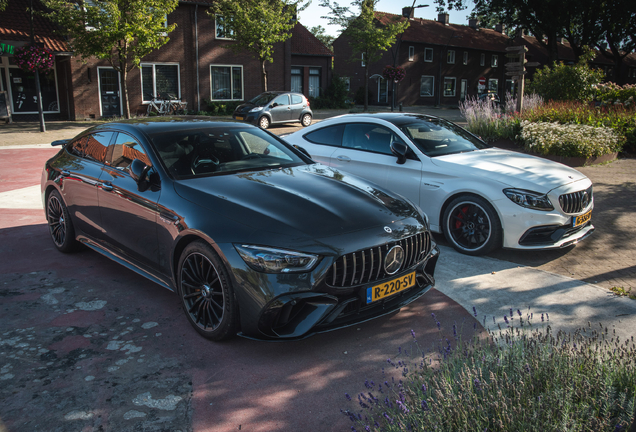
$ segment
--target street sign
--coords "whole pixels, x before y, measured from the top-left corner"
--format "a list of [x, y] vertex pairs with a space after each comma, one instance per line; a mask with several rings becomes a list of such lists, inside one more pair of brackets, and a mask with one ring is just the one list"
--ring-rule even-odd
[[506, 62], [505, 67], [507, 71], [520, 70], [524, 70], [524, 65], [518, 62], [514, 62], [516, 63], [507, 63]]
[[541, 63], [537, 62], [528, 62], [527, 61], [526, 66], [531, 67], [537, 67], [541, 65]]
[[486, 87], [485, 84], [478, 84], [478, 90], [485, 90]]
[[518, 54], [521, 54], [521, 52], [525, 52], [524, 53], [528, 51], [528, 48], [524, 45], [520, 46], [508, 47], [505, 49], [507, 52], [518, 52]]
[[486, 78], [484, 77], [480, 77], [478, 81], [479, 85], [485, 85], [486, 83]]
[[508, 71], [504, 73], [506, 74], [504, 75], [509, 76], [514, 76], [512, 77], [524, 75], [528, 72], [524, 71]]

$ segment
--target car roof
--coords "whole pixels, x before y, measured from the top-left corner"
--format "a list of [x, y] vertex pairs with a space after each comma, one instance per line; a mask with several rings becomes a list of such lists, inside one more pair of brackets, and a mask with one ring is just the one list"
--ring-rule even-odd
[[346, 114], [331, 118], [335, 121], [336, 119], [349, 121], [364, 120], [368, 120], [370, 121], [380, 119], [394, 124], [399, 126], [400, 125], [411, 123], [415, 120], [424, 120], [429, 121], [434, 120], [438, 120], [441, 118], [436, 116], [423, 114], [400, 112], [396, 113], [392, 112], [382, 112], [378, 113], [366, 113]]
[[242, 122], [232, 120], [218, 119], [210, 119], [210, 117], [200, 116], [173, 116], [169, 117], [151, 117], [138, 119], [120, 120], [99, 125], [89, 129], [85, 132], [112, 131], [119, 131], [140, 132], [146, 134], [156, 134], [165, 131], [172, 131], [176, 129], [197, 129], [209, 127], [242, 127], [255, 128], [255, 126]]

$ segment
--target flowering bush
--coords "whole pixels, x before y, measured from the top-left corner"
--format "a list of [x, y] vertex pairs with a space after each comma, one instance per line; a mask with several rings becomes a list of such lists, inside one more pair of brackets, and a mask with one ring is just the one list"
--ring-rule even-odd
[[54, 56], [49, 49], [43, 47], [31, 46], [25, 46], [15, 50], [14, 57], [16, 65], [26, 72], [33, 72], [37, 70], [40, 72], [47, 73], [54, 67]]
[[623, 139], [616, 134], [612, 129], [604, 127], [596, 127], [584, 125], [551, 123], [542, 122], [534, 123], [527, 121], [522, 121], [520, 139], [524, 144], [526, 150], [543, 155], [551, 155], [569, 157], [596, 157], [621, 151]]
[[406, 74], [404, 68], [387, 65], [383, 71], [383, 77], [388, 80], [398, 82], [405, 78]]
[[[511, 310], [510, 316], [505, 316], [497, 331], [488, 330], [488, 338], [480, 338], [478, 333], [469, 341], [463, 341], [458, 336], [457, 324], [453, 325], [453, 335], [445, 335], [437, 319], [433, 316], [439, 330], [439, 343], [434, 352], [425, 353], [417, 343], [412, 329], [413, 342], [411, 347], [400, 349], [396, 357], [387, 359], [387, 368], [398, 373], [383, 372], [377, 383], [367, 378], [364, 384], [366, 389], [358, 394], [356, 402], [361, 408], [341, 411], [353, 421], [352, 431], [508, 431], [591, 431], [626, 432], [630, 426], [636, 406], [636, 346], [633, 340], [623, 342], [609, 333], [607, 328], [582, 328], [572, 334], [561, 332], [553, 334], [549, 325], [540, 329], [532, 323], [532, 314], [523, 315], [519, 310]], [[385, 376], [401, 373], [400, 379]], [[352, 401], [352, 397], [345, 393], [347, 400]]]
[[596, 88], [596, 92], [595, 99], [602, 104], [609, 105], [623, 105], [626, 107], [633, 107], [636, 99], [636, 85], [628, 85], [621, 86], [609, 81], [608, 83], [599, 84]]

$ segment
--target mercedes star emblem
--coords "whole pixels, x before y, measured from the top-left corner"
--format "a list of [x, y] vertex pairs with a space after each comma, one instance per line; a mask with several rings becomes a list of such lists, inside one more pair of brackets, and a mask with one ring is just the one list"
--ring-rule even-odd
[[384, 268], [387, 274], [392, 275], [399, 271], [402, 266], [404, 259], [405, 254], [404, 250], [401, 246], [397, 245], [389, 250], [385, 257]]
[[385, 225], [384, 230], [388, 233], [392, 233], [392, 229], [390, 227], [386, 226]]

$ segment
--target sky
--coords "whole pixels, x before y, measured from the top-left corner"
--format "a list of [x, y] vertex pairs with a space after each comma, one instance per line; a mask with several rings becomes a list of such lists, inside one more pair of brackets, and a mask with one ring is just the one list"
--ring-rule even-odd
[[[312, 0], [310, 6], [299, 14], [299, 21], [308, 29], [315, 26], [321, 25], [326, 29], [326, 33], [336, 37], [339, 33], [340, 27], [327, 25], [327, 20], [319, 17], [328, 15], [329, 9], [319, 6], [320, 0]], [[400, 1], [392, 0], [380, 0], [376, 7], [377, 11], [392, 13], [401, 15], [403, 7], [409, 7], [413, 4], [412, 0], [404, 0]], [[417, 0], [415, 5], [428, 4], [428, 7], [415, 9], [415, 17], [436, 20], [438, 16], [435, 1]], [[471, 10], [470, 8], [458, 12], [454, 11], [449, 11], [449, 19], [450, 23], [467, 25], [468, 21], [466, 17], [470, 14]], [[349, 0], [341, 0], [337, 2], [342, 6], [349, 6]], [[360, 10], [352, 9], [356, 13]]]

